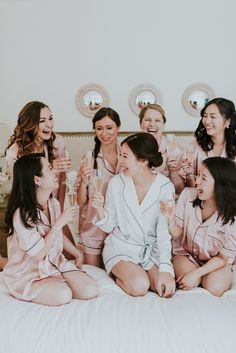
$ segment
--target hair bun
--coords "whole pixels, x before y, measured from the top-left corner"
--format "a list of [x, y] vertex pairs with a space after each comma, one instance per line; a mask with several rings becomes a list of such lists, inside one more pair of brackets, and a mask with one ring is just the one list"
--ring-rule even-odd
[[154, 154], [156, 155], [150, 156], [149, 163], [149, 168], [156, 168], [162, 165], [163, 161], [163, 158], [161, 153], [160, 151], [156, 153]]

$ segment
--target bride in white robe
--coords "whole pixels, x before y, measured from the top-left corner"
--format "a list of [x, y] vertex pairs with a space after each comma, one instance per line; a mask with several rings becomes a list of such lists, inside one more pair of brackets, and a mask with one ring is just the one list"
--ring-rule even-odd
[[174, 271], [171, 261], [171, 239], [168, 229], [167, 218], [160, 213], [160, 201], [165, 193], [174, 194], [174, 187], [168, 178], [159, 173], [155, 173], [151, 170], [160, 165], [162, 161], [161, 155], [158, 151], [158, 145], [154, 137], [147, 133], [137, 133], [125, 139], [122, 143], [122, 165], [123, 173], [112, 178], [109, 183], [106, 198], [105, 208], [103, 208], [104, 199], [100, 193], [94, 193], [92, 203], [97, 212], [97, 216], [93, 222], [110, 235], [106, 239], [103, 254], [105, 268], [115, 276], [117, 284], [130, 295], [144, 295], [150, 289], [156, 292], [161, 296], [168, 297], [173, 295], [175, 291]]

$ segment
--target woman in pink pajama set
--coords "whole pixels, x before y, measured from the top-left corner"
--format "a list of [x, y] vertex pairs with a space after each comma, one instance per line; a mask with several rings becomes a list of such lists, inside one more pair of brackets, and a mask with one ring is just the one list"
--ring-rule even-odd
[[[97, 289], [95, 281], [85, 273], [81, 269], [83, 259], [82, 252], [77, 249], [62, 232], [63, 225], [78, 218], [76, 207], [71, 207], [61, 213], [58, 200], [50, 195], [59, 185], [58, 176], [46, 158], [41, 154], [31, 154], [19, 158], [14, 165], [12, 191], [9, 198], [5, 220], [9, 230], [8, 243], [8, 262], [4, 268], [4, 278], [10, 294], [19, 299], [45, 305], [55, 306], [69, 303], [72, 298], [79, 299], [89, 299], [97, 296]], [[62, 253], [63, 249], [75, 257], [75, 264], [68, 261]]]
[[194, 186], [195, 179], [193, 177], [191, 181], [191, 176], [198, 175], [203, 160], [209, 157], [216, 157], [218, 156], [231, 159], [235, 161], [236, 159], [236, 137], [235, 133], [236, 125], [236, 114], [234, 102], [224, 98], [214, 98], [205, 105], [201, 112], [201, 119], [194, 135], [196, 140], [189, 146], [188, 150], [192, 156], [190, 160], [183, 161], [180, 173], [185, 179], [187, 186]]
[[189, 290], [200, 285], [214, 295], [221, 296], [224, 292], [230, 288], [232, 280], [232, 264], [234, 263], [236, 254], [236, 224], [235, 220], [236, 212], [236, 165], [232, 160], [220, 157], [212, 157], [204, 160], [200, 170], [200, 174], [197, 178], [197, 188], [185, 188], [178, 199], [175, 216], [173, 210], [164, 209], [162, 203], [162, 211], [166, 213], [169, 219], [169, 230], [173, 238], [173, 261], [178, 287], [184, 290]]
[[79, 172], [78, 203], [80, 207], [79, 243], [78, 247], [84, 251], [84, 259], [85, 263], [101, 267], [103, 266], [102, 257], [101, 256], [105, 239], [107, 234], [98, 227], [91, 223], [96, 214], [95, 210], [91, 205], [90, 197], [92, 177], [92, 168], [101, 170], [103, 179], [102, 186], [102, 194], [105, 196], [109, 180], [120, 171], [121, 159], [121, 151], [120, 147], [117, 143], [117, 137], [121, 123], [118, 113], [110, 107], [105, 107], [97, 111], [92, 121], [96, 133], [95, 140], [95, 145], [93, 153], [93, 166], [86, 165], [86, 158], [83, 159]]

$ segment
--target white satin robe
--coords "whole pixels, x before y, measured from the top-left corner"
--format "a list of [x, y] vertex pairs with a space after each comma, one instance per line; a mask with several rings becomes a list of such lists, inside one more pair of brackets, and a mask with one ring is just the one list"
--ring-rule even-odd
[[92, 221], [105, 232], [110, 233], [106, 239], [103, 254], [103, 260], [108, 274], [116, 264], [122, 260], [138, 264], [148, 271], [156, 264], [159, 268], [159, 272], [169, 272], [174, 275], [173, 267], [171, 261], [171, 238], [168, 229], [167, 221], [160, 211], [160, 201], [162, 192], [174, 192], [174, 187], [168, 178], [158, 172], [157, 175], [141, 204], [139, 204], [134, 184], [132, 178], [121, 174], [114, 177], [110, 180], [106, 196], [105, 209], [105, 217], [100, 221], [96, 218]]

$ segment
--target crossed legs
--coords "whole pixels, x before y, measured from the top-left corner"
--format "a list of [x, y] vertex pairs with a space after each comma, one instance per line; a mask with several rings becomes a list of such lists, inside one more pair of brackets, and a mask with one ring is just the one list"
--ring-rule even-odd
[[[194, 287], [201, 286], [206, 289], [213, 295], [218, 296], [223, 296], [224, 292], [230, 289], [232, 281], [232, 275], [231, 266], [227, 264], [227, 265], [217, 270], [207, 274], [201, 277], [198, 281]], [[186, 274], [198, 268], [196, 264], [195, 264], [186, 256], [177, 255], [173, 259], [173, 263], [175, 271], [176, 277], [177, 279], [182, 275]]]

